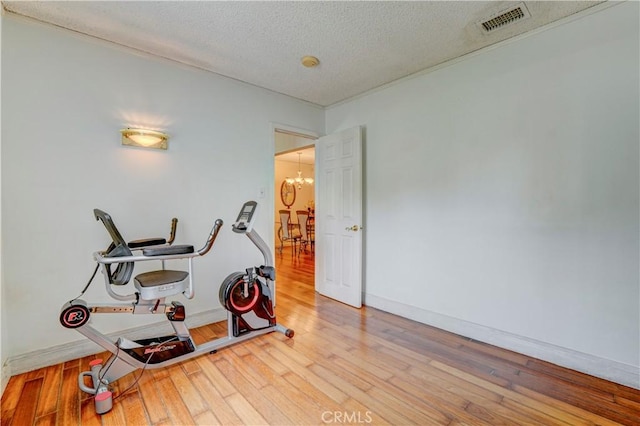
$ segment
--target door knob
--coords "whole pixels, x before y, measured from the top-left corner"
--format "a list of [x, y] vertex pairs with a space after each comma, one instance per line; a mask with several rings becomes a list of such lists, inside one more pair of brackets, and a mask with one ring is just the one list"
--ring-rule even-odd
[[344, 229], [348, 231], [352, 231], [356, 232], [361, 229], [363, 229], [363, 227], [356, 225], [351, 226], [353, 227], [347, 227]]

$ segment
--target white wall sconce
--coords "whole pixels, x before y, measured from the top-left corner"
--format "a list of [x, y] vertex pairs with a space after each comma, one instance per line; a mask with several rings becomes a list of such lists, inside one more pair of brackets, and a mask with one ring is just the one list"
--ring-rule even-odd
[[122, 138], [122, 145], [129, 146], [158, 149], [167, 150], [169, 136], [161, 132], [151, 130], [136, 128], [127, 128], [121, 130]]

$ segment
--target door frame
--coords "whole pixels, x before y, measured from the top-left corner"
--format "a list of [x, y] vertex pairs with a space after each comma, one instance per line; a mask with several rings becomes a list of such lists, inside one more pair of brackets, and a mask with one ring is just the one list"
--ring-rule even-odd
[[276, 153], [275, 150], [275, 132], [279, 131], [283, 133], [294, 135], [306, 138], [315, 140], [322, 136], [322, 135], [316, 132], [310, 130], [272, 121], [271, 126], [272, 141], [272, 145], [274, 152], [274, 157]]
[[[279, 132], [309, 139], [311, 143], [303, 148], [308, 148], [312, 146], [317, 150], [317, 140], [326, 135], [322, 135], [316, 132], [310, 130], [276, 122], [271, 122], [272, 152], [272, 159], [271, 180], [270, 189], [272, 206], [270, 215], [272, 225], [275, 220], [275, 199], [276, 195], [275, 180], [275, 162], [276, 150], [275, 146], [276, 132]], [[366, 128], [362, 125], [359, 125], [361, 150], [360, 154], [361, 178], [361, 202], [362, 200], [361, 221], [363, 225], [366, 221], [366, 172], [365, 151]], [[363, 234], [361, 244], [361, 305], [365, 304], [366, 275], [365, 260], [366, 234]], [[319, 189], [321, 186], [318, 176], [317, 158], [316, 157], [314, 170], [315, 190], [314, 199], [318, 200]], [[314, 290], [317, 291], [317, 271], [314, 271]], [[296, 147], [291, 149], [280, 151], [279, 153], [295, 151]], [[271, 234], [271, 241], [275, 244], [275, 234]], [[270, 231], [273, 233], [273, 226]], [[299, 150], [304, 147], [298, 147]]]
[[[277, 122], [271, 122], [271, 147], [272, 151], [271, 174], [271, 183], [269, 186], [270, 190], [271, 202], [270, 222], [273, 226], [276, 220], [275, 211], [275, 200], [280, 187], [276, 187], [275, 180], [275, 157], [277, 154], [295, 151], [297, 149], [307, 149], [311, 147], [315, 147], [315, 143], [322, 135], [316, 132], [306, 129]], [[276, 132], [287, 134], [309, 139], [309, 144], [303, 147], [295, 148], [288, 150], [276, 152]], [[317, 200], [317, 191], [318, 186], [315, 167], [314, 168], [314, 174], [315, 188], [314, 199]], [[276, 236], [272, 225], [269, 232], [271, 235], [270, 241], [275, 244]], [[273, 250], [277, 249], [274, 244]]]

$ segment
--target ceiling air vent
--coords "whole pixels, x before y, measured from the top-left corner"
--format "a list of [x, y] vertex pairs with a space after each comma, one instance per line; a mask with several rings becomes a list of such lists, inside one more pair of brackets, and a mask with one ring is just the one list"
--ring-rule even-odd
[[530, 17], [530, 15], [524, 3], [520, 3], [512, 7], [502, 11], [488, 19], [479, 23], [485, 33], [488, 33], [501, 28]]

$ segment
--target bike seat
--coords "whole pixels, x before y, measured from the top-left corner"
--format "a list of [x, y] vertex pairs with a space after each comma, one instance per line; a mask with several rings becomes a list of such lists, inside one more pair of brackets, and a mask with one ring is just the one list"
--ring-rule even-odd
[[184, 292], [188, 287], [188, 283], [187, 279], [189, 275], [188, 272], [171, 270], [158, 270], [139, 274], [134, 279], [134, 285], [139, 292], [142, 299], [151, 300], [178, 294]]
[[143, 256], [161, 256], [165, 255], [188, 254], [193, 253], [194, 249], [193, 245], [175, 245], [171, 246], [149, 247], [143, 249]]
[[150, 246], [166, 244], [166, 239], [162, 238], [148, 238], [144, 239], [140, 239], [128, 242], [128, 247], [131, 249], [142, 248]]

